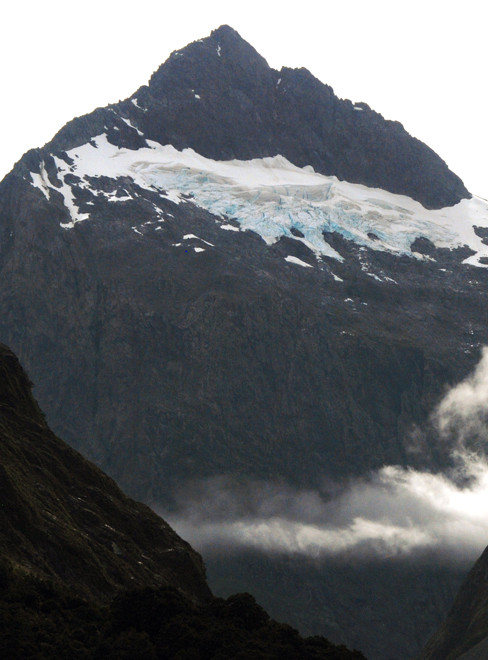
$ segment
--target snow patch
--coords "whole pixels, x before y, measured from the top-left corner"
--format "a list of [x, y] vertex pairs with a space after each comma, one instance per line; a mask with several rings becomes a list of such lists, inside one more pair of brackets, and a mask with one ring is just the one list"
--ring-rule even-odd
[[[215, 161], [204, 157], [189, 149], [179, 151], [170, 145], [163, 146], [153, 141], [147, 141], [148, 146], [135, 150], [120, 148], [107, 142], [106, 134], [94, 138], [88, 143], [69, 151], [67, 155], [77, 163], [71, 167], [63, 160], [57, 158], [58, 176], [63, 183], [62, 193], [74, 223], [87, 218], [88, 214], [79, 214], [70, 187], [63, 181], [67, 173], [74, 172], [83, 180], [78, 186], [89, 186], [84, 177], [129, 177], [141, 188], [159, 192], [161, 196], [177, 204], [188, 201], [224, 219], [230, 218], [238, 222], [241, 230], [253, 230], [271, 245], [284, 236], [303, 242], [319, 257], [330, 257], [343, 262], [343, 257], [327, 243], [324, 233], [335, 232], [362, 246], [420, 259], [422, 255], [412, 254], [411, 246], [417, 237], [425, 237], [438, 247], [452, 249], [466, 245], [476, 253], [463, 263], [484, 267], [482, 257], [488, 257], [488, 248], [472, 227], [488, 227], [488, 203], [480, 198], [465, 199], [454, 206], [436, 210], [427, 210], [419, 203], [408, 197], [318, 174], [311, 167], [299, 168], [282, 156], [244, 161]], [[32, 177], [32, 185], [43, 188], [46, 195], [53, 188], [48, 179]], [[299, 230], [304, 238], [296, 238], [291, 229]], [[230, 225], [220, 224], [227, 229]]]
[[204, 252], [205, 250], [205, 248], [198, 247], [194, 247], [194, 251], [198, 253], [200, 252]]
[[124, 123], [130, 127], [132, 129], [136, 131], [139, 136], [143, 136], [143, 134], [137, 127], [133, 125], [129, 119], [122, 117], [120, 117]]
[[164, 192], [166, 193], [161, 193], [161, 196], [166, 199], [176, 204], [180, 204], [180, 202], [184, 200], [178, 191], [172, 190], [169, 191]]
[[44, 163], [41, 163], [40, 173], [29, 172], [32, 180], [31, 185], [41, 190], [48, 201], [50, 197], [49, 189], [51, 185], [47, 177], [47, 174], [45, 170]]
[[114, 191], [110, 193], [104, 193], [100, 191], [97, 191], [97, 197], [102, 196], [104, 196], [108, 202], [117, 202], [132, 201], [133, 199], [132, 197], [128, 195], [122, 196], [117, 196], [117, 192], [115, 191]]
[[[75, 224], [89, 218], [89, 214], [79, 212], [79, 208], [76, 203], [73, 191], [71, 185], [65, 182], [64, 178], [61, 177], [62, 185], [53, 189], [57, 190], [63, 197], [65, 206], [68, 210], [71, 217], [71, 221], [66, 223], [60, 223], [60, 226], [65, 229], [69, 229], [73, 228]], [[62, 169], [66, 165], [65, 161], [54, 156], [54, 160], [59, 173]]]
[[199, 240], [206, 244], [210, 246], [215, 247], [214, 244], [211, 243], [193, 234], [187, 234], [183, 236], [183, 240], [187, 240], [194, 239]]
[[291, 255], [287, 255], [289, 256], [285, 257], [285, 261], [308, 268], [312, 268], [313, 267], [309, 264], [303, 261], [298, 258]]
[[146, 110], [138, 104], [138, 101], [136, 97], [135, 99], [131, 99], [132, 104], [137, 108], [145, 112]]
[[239, 228], [234, 226], [235, 225], [227, 224], [224, 224], [220, 225], [220, 227], [221, 229], [231, 231], [235, 231], [239, 232], [240, 230]]

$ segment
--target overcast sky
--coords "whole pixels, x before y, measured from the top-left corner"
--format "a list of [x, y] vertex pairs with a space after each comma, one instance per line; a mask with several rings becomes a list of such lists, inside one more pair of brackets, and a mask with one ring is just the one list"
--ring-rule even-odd
[[25, 0], [17, 3], [5, 3], [1, 11], [2, 35], [0, 41], [2, 83], [0, 176], [6, 174], [27, 149], [45, 144], [69, 119], [131, 95], [173, 51], [202, 36], [224, 23], [230, 24], [265, 57], [271, 66], [306, 67], [322, 81], [332, 86], [339, 97], [365, 102], [388, 119], [400, 120], [408, 131], [432, 147], [464, 181], [470, 191], [488, 199], [488, 170], [484, 157], [488, 151], [486, 63], [485, 9], [479, 0], [457, 2], [430, 0], [400, 2], [343, 0], [336, 2], [303, 0], [297, 3], [250, 0], [243, 4], [217, 0], [176, 2], [162, 0], [114, 1]]

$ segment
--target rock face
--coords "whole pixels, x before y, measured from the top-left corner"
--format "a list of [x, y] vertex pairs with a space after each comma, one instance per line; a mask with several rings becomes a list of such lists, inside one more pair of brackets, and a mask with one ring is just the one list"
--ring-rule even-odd
[[126, 497], [111, 479], [56, 437], [50, 430], [31, 393], [30, 382], [13, 353], [5, 345], [0, 345], [0, 487], [2, 495], [0, 537], [1, 561], [6, 561], [19, 572], [33, 575], [67, 585], [76, 593], [90, 598], [108, 598], [124, 588], [172, 586], [195, 602], [207, 602], [212, 596], [206, 583], [204, 566], [200, 556], [149, 508]]
[[[283, 68], [280, 72], [270, 68], [262, 57], [229, 26], [222, 26], [205, 39], [200, 40], [173, 54], [153, 75], [148, 86], [141, 87], [129, 101], [117, 105], [147, 138], [180, 149], [190, 147], [202, 155], [219, 160], [260, 158], [280, 154], [299, 167], [310, 165], [321, 173], [410, 196], [429, 208], [438, 208], [454, 204], [469, 194], [462, 182], [431, 149], [408, 134], [398, 122], [387, 121], [363, 102], [353, 105], [350, 101], [338, 99], [331, 88], [318, 80], [308, 70]], [[50, 147], [67, 150], [92, 138], [94, 123], [101, 128], [114, 122], [109, 112], [99, 112], [67, 126], [57, 136]], [[134, 148], [143, 144], [143, 137], [133, 134], [122, 142], [120, 136], [109, 131], [108, 135], [115, 143]]]
[[294, 558], [247, 551], [233, 554], [225, 560], [226, 571], [222, 570], [222, 556], [210, 556], [206, 563], [210, 583], [218, 594], [226, 595], [242, 590], [244, 584], [252, 584], [255, 598], [279, 620], [290, 621], [306, 635], [322, 634], [338, 643], [347, 643], [348, 648], [360, 648], [368, 659], [381, 658], [400, 660], [414, 657], [433, 629], [441, 623], [442, 613], [447, 611], [453, 602], [457, 588], [466, 573], [462, 568], [446, 567], [432, 562], [426, 565], [416, 558], [367, 560], [344, 556], [298, 561]]
[[[431, 439], [420, 453], [409, 454], [411, 426], [422, 427], [445, 386], [465, 376], [478, 360], [480, 346], [488, 340], [485, 321], [486, 271], [459, 263], [470, 251], [436, 249], [424, 260], [361, 247], [333, 232], [326, 239], [344, 260], [318, 259], [301, 240], [283, 237], [270, 247], [253, 231], [223, 231], [215, 216], [189, 201], [177, 204], [153, 191], [144, 190], [128, 179], [90, 178], [92, 188], [75, 189], [81, 209], [90, 211], [90, 219], [66, 230], [59, 226], [71, 220], [59, 188], [51, 187], [49, 201], [32, 183], [29, 167], [35, 154], [30, 153], [2, 183], [0, 263], [3, 286], [0, 291], [0, 335], [17, 350], [37, 385], [38, 398], [56, 432], [117, 479], [130, 494], [154, 503], [169, 501], [180, 480], [224, 474], [283, 479], [292, 484], [319, 486], [324, 478], [363, 474], [386, 464], [441, 465], [445, 459]], [[120, 203], [107, 201], [105, 189], [130, 198]], [[285, 261], [287, 255], [313, 267], [308, 268]]]
[[199, 657], [245, 657], [266, 658], [299, 657], [308, 660], [328, 658], [365, 660], [362, 653], [335, 646], [323, 638], [302, 639], [296, 631], [271, 619], [249, 594], [237, 594], [224, 601], [213, 597], [206, 583], [202, 558], [150, 509], [125, 497], [112, 480], [53, 435], [31, 393], [31, 384], [14, 354], [0, 343], [0, 633], [1, 657], [45, 659], [64, 656], [91, 658], [179, 658], [190, 650]]
[[[487, 214], [482, 202], [471, 198], [460, 181], [430, 149], [362, 104], [343, 102], [305, 70], [275, 72], [232, 29], [226, 27], [174, 54], [132, 98], [68, 123], [45, 148], [28, 152], [0, 185], [0, 337], [16, 350], [36, 384], [36, 394], [54, 431], [113, 476], [130, 495], [170, 510], [190, 482], [223, 477], [238, 482], [273, 482], [330, 496], [329, 487], [391, 464], [438, 470], [450, 463], [449, 450], [427, 431], [412, 441], [412, 429], [427, 429], [430, 413], [447, 387], [471, 372], [488, 337], [486, 318], [488, 273], [483, 266]], [[354, 606], [356, 577], [342, 587], [340, 610], [357, 611], [358, 646], [378, 658], [394, 657], [388, 632], [379, 639], [370, 622], [381, 618]], [[413, 634], [402, 642], [403, 652], [413, 655], [424, 643]], [[260, 157], [264, 161], [221, 165], [218, 159]], [[422, 624], [434, 629], [444, 612], [431, 612]], [[381, 595], [387, 592], [388, 576], [378, 571]], [[458, 586], [458, 574], [445, 577], [450, 590]], [[325, 620], [323, 597], [315, 620]], [[408, 617], [416, 611], [409, 594]], [[460, 202], [455, 208], [425, 211]], [[251, 575], [243, 589], [253, 591]], [[329, 174], [359, 185], [333, 180]], [[470, 248], [462, 237], [470, 233]]]
[[436, 633], [432, 636], [419, 658], [423, 660], [455, 660], [459, 658], [466, 660], [482, 660], [487, 657], [488, 645], [488, 626], [487, 622], [488, 604], [488, 548], [483, 553], [469, 573], [460, 589], [445, 621]]

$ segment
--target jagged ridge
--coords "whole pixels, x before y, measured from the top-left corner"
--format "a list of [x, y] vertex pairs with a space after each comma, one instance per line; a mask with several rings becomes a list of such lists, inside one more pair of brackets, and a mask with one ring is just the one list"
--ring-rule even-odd
[[[115, 144], [135, 148], [144, 144], [144, 138], [181, 149], [189, 146], [202, 155], [219, 160], [256, 158], [281, 154], [298, 166], [311, 165], [320, 173], [410, 196], [430, 209], [453, 205], [469, 195], [462, 182], [430, 148], [408, 134], [400, 123], [386, 120], [364, 103], [353, 105], [350, 101], [338, 99], [330, 86], [323, 84], [305, 69], [282, 68], [280, 72], [270, 68], [263, 57], [229, 26], [222, 26], [209, 36], [173, 53], [153, 75], [148, 86], [142, 87], [128, 100], [69, 123], [46, 148], [68, 150], [107, 130], [109, 139]], [[112, 111], [120, 112], [137, 126], [143, 135], [132, 134], [116, 123]]]

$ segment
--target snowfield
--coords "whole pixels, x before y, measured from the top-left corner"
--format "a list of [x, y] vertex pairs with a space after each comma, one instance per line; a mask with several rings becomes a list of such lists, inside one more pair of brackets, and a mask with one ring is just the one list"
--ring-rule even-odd
[[[336, 232], [362, 246], [425, 259], [423, 255], [411, 251], [411, 246], [417, 237], [425, 237], [438, 247], [452, 249], [466, 245], [476, 252], [464, 262], [487, 268], [479, 259], [488, 258], [488, 247], [474, 231], [474, 227], [488, 227], [488, 202], [476, 196], [457, 205], [437, 210], [428, 210], [411, 198], [318, 174], [310, 167], [298, 168], [282, 156], [244, 161], [216, 161], [203, 157], [191, 149], [177, 150], [169, 144], [165, 146], [147, 140], [148, 147], [133, 150], [118, 147], [109, 143], [105, 134], [101, 134], [88, 143], [68, 152], [72, 165], [55, 156], [61, 187], [53, 186], [44, 171], [31, 174], [31, 184], [39, 189], [49, 199], [51, 189], [61, 192], [72, 221], [61, 226], [67, 229], [89, 218], [89, 213], [79, 213], [72, 187], [91, 188], [87, 177], [130, 177], [140, 188], [158, 192], [165, 198], [177, 203], [190, 201], [222, 219], [221, 229], [237, 229], [228, 223], [229, 218], [238, 221], [241, 230], [253, 230], [271, 245], [283, 235], [301, 241], [319, 257], [326, 256], [342, 261], [342, 256], [327, 243], [323, 232]], [[128, 201], [128, 196], [115, 196], [115, 181], [113, 193], [94, 192], [112, 202]], [[78, 176], [80, 181], [71, 185], [65, 181], [68, 174]], [[304, 237], [298, 237], [291, 230], [298, 230]]]

